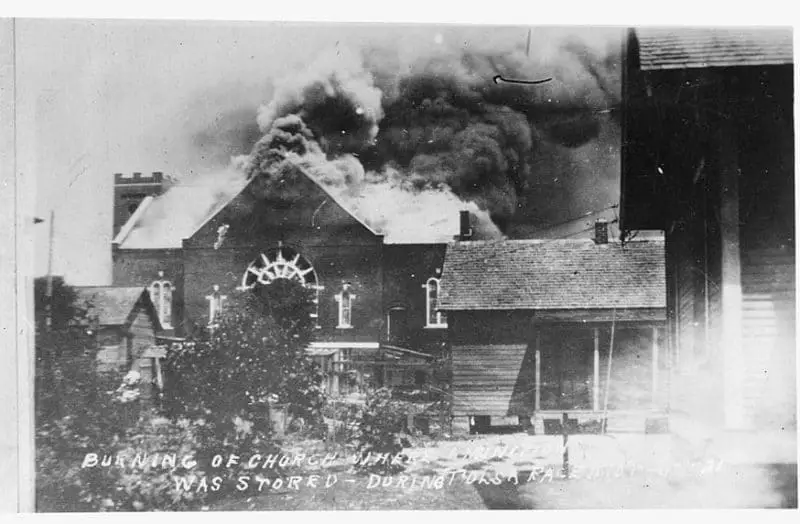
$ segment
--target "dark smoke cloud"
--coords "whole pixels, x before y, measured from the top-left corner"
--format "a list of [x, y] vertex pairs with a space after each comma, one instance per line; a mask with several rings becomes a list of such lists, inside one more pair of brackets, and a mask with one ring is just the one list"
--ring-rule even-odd
[[[611, 179], [617, 163], [606, 159], [616, 157], [613, 111], [619, 100], [619, 40], [608, 39], [592, 42], [573, 35], [558, 39], [533, 37], [529, 55], [524, 45], [502, 49], [452, 48], [441, 46], [426, 56], [406, 57], [384, 48], [357, 53], [338, 47], [335, 55], [323, 56], [300, 74], [285, 79], [277, 85], [273, 99], [259, 110], [259, 124], [265, 135], [254, 148], [249, 163], [249, 175], [269, 173], [278, 151], [288, 151], [305, 158], [307, 166], [329, 173], [344, 165], [359, 164], [336, 182], [351, 188], [350, 195], [363, 194], [365, 185], [385, 183], [387, 171], [396, 188], [412, 192], [445, 191], [488, 211], [494, 222], [506, 229], [516, 220], [547, 221], [587, 205], [607, 205], [616, 198]], [[553, 79], [539, 86], [496, 84], [491, 80], [498, 74], [510, 79]]]

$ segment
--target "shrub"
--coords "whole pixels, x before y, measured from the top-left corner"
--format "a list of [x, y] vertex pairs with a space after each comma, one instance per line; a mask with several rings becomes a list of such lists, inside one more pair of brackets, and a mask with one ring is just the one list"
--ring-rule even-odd
[[410, 445], [406, 431], [406, 410], [402, 404], [392, 399], [390, 389], [382, 388], [368, 393], [366, 403], [357, 422], [357, 449], [360, 459], [357, 464], [357, 468], [361, 470], [383, 474], [393, 474], [404, 470], [407, 458], [401, 451]]
[[322, 424], [321, 411], [325, 398], [321, 385], [324, 374], [306, 353], [313, 329], [309, 291], [294, 282], [279, 280], [229, 305], [227, 312], [213, 328], [199, 333], [169, 359], [165, 366], [170, 385], [165, 395], [166, 408], [173, 418], [187, 417], [206, 421], [199, 435], [204, 448], [224, 450], [245, 446], [267, 445], [271, 437], [269, 413], [271, 402], [288, 405], [290, 416], [304, 419], [306, 425]]
[[[214, 493], [178, 490], [173, 476], [177, 474], [205, 475], [199, 467], [187, 472], [180, 471], [180, 457], [193, 455], [198, 448], [195, 434], [190, 423], [174, 424], [163, 418], [144, 416], [120, 436], [105, 440], [102, 444], [80, 449], [81, 457], [69, 454], [69, 461], [64, 453], [48, 443], [37, 447], [37, 510], [45, 512], [183, 510], [199, 509]], [[176, 467], [160, 461], [154, 465], [151, 458], [173, 455], [177, 458]], [[76, 432], [64, 432], [57, 438], [62, 444]], [[83, 463], [87, 453], [96, 453], [96, 462]], [[138, 455], [145, 459], [143, 464], [131, 465], [131, 461]], [[108, 457], [112, 464], [103, 466], [99, 462]], [[121, 457], [125, 464], [116, 464], [117, 457]]]

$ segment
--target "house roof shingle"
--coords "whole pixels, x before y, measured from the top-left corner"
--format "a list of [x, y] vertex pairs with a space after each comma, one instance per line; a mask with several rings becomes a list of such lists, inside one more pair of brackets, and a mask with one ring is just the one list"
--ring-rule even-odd
[[130, 314], [146, 291], [144, 287], [76, 287], [77, 300], [80, 305], [89, 304], [89, 315], [94, 316], [100, 326], [112, 326], [125, 324]]
[[639, 45], [639, 55], [640, 69], [644, 71], [651, 70], [769, 65], [793, 64], [793, 44], [791, 28], [693, 28], [637, 28], [635, 32]]
[[664, 244], [663, 240], [633, 241], [622, 246], [618, 241], [599, 246], [590, 240], [524, 240], [456, 242], [447, 247], [438, 304], [442, 310], [501, 310], [524, 309], [528, 310], [642, 308], [662, 308], [666, 305]]

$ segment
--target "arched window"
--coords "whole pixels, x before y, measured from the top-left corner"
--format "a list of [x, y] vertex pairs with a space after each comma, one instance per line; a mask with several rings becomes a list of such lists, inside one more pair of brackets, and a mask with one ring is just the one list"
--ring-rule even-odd
[[338, 303], [338, 323], [337, 328], [352, 328], [352, 305], [355, 295], [351, 292], [349, 283], [344, 283], [342, 290], [335, 298]]
[[444, 313], [437, 310], [437, 305], [439, 290], [439, 284], [440, 282], [438, 278], [430, 277], [424, 286], [426, 295], [426, 327], [443, 328], [447, 327], [446, 317]]
[[149, 288], [151, 298], [158, 314], [161, 325], [166, 329], [171, 329], [172, 311], [171, 307], [173, 288], [171, 282], [163, 279], [164, 275], [162, 270], [159, 273], [159, 280], [154, 281]]
[[323, 288], [319, 283], [317, 274], [310, 262], [295, 250], [287, 246], [279, 246], [279, 247], [262, 254], [249, 265], [243, 276], [241, 285], [239, 289], [246, 290], [254, 289], [257, 285], [268, 285], [278, 279], [294, 280], [311, 289], [315, 289], [314, 312], [310, 315], [315, 319], [319, 317], [319, 298], [320, 292]]

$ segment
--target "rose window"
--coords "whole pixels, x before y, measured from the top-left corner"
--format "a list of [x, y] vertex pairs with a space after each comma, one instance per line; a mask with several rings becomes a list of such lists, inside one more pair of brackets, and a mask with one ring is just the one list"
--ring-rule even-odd
[[280, 247], [260, 256], [249, 265], [243, 277], [242, 284], [242, 289], [252, 289], [257, 285], [268, 285], [278, 279], [294, 280], [305, 286], [314, 288], [318, 285], [316, 272], [310, 262], [304, 257], [289, 247]]

